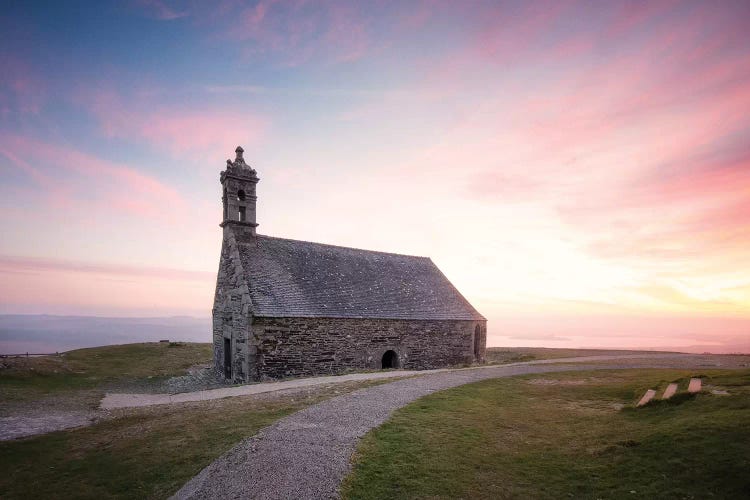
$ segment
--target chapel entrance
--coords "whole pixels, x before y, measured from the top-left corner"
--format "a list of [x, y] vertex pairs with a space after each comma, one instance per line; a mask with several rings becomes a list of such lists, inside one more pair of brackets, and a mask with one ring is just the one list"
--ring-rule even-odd
[[382, 369], [398, 368], [398, 357], [395, 351], [391, 350], [387, 350], [383, 355], [382, 360]]
[[232, 375], [231, 350], [231, 339], [227, 338], [224, 338], [224, 375], [226, 379], [231, 379]]
[[481, 329], [479, 325], [476, 325], [475, 329], [474, 338], [474, 354], [475, 360], [479, 361], [481, 356]]

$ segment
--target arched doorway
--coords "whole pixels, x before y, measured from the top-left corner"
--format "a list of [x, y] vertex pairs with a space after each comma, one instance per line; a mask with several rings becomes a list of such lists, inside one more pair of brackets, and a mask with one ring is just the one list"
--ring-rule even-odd
[[382, 361], [382, 369], [394, 368], [398, 368], [398, 357], [396, 352], [392, 350], [388, 350], [383, 354]]
[[480, 325], [476, 325], [475, 329], [474, 338], [474, 354], [475, 360], [479, 361], [481, 357], [481, 329]]

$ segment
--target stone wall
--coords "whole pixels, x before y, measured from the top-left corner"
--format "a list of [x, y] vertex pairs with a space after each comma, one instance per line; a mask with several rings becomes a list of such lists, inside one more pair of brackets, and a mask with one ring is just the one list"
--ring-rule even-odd
[[[484, 361], [486, 341], [486, 321], [387, 320], [381, 319], [309, 318], [272, 318], [252, 316], [252, 304], [235, 234], [238, 229], [229, 225], [224, 227], [222, 247], [213, 311], [214, 368], [222, 377], [225, 372], [224, 359], [225, 339], [228, 340], [231, 363], [231, 380], [235, 382], [305, 376], [338, 374], [369, 369], [380, 369], [383, 356], [386, 351], [393, 350], [397, 356], [398, 367], [406, 369], [428, 369]], [[479, 356], [475, 356], [474, 341], [477, 325], [479, 329]]]
[[224, 372], [224, 339], [229, 339], [232, 363], [232, 373], [231, 380], [238, 382], [248, 380], [248, 370], [247, 341], [251, 321], [250, 306], [251, 302], [244, 274], [234, 233], [230, 227], [224, 227], [220, 264], [217, 276], [217, 283], [214, 301], [213, 316], [214, 365], [217, 372], [223, 376]]
[[[380, 369], [384, 353], [389, 350], [395, 351], [398, 358], [398, 367], [406, 369], [429, 369], [483, 361], [486, 345], [486, 321], [445, 321], [318, 318], [256, 318], [252, 322], [252, 335], [248, 348], [248, 380], [337, 374], [368, 369]], [[479, 360], [474, 355], [474, 336], [477, 325], [480, 331]]]

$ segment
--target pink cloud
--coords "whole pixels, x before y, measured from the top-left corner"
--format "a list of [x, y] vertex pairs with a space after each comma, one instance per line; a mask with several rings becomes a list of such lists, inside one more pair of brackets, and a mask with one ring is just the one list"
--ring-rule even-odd
[[22, 136], [5, 135], [0, 140], [0, 151], [14, 166], [30, 173], [38, 187], [46, 190], [49, 196], [44, 198], [49, 202], [65, 207], [87, 203], [81, 200], [99, 200], [94, 202], [97, 213], [103, 209], [116, 209], [143, 216], [165, 217], [164, 206], [185, 207], [185, 202], [177, 192], [156, 179], [128, 166], [104, 160], [65, 146], [53, 145]]
[[632, 33], [650, 22], [678, 4], [678, 0], [670, 0], [660, 1], [655, 0], [648, 2], [622, 2], [614, 13], [611, 24], [606, 29], [607, 36], [611, 39], [616, 39]]
[[246, 32], [246, 36], [252, 36], [252, 33], [256, 33], [260, 31], [264, 20], [271, 6], [276, 2], [272, 0], [267, 1], [259, 1], [255, 6], [246, 8], [242, 13], [240, 17], [240, 22]]
[[331, 48], [338, 47], [347, 48], [336, 55], [336, 62], [349, 62], [358, 60], [365, 56], [369, 47], [369, 42], [365, 23], [359, 17], [352, 4], [334, 4], [330, 11], [330, 22], [324, 37], [327, 46]]
[[158, 104], [152, 106], [148, 99], [134, 98], [127, 101], [119, 94], [111, 90], [83, 91], [78, 99], [82, 102], [96, 118], [107, 136], [136, 141], [144, 141], [156, 148], [165, 150], [175, 156], [186, 157], [198, 155], [203, 159], [213, 159], [220, 158], [240, 144], [247, 148], [257, 144], [261, 139], [267, 127], [265, 121], [253, 115], [233, 110], [195, 109], [185, 110]]
[[18, 156], [8, 147], [0, 147], [0, 154], [5, 156], [16, 166], [31, 176], [37, 184], [45, 188], [50, 189], [54, 189], [54, 180], [49, 176], [44, 173], [38, 168]]
[[594, 236], [587, 249], [593, 256], [627, 262], [631, 265], [650, 267], [667, 276], [695, 276], [704, 273], [728, 272], [742, 274], [747, 267], [747, 250], [750, 246], [750, 163], [746, 160], [733, 168], [707, 169], [676, 177], [654, 180], [650, 185], [622, 193], [617, 198], [623, 202], [606, 204], [601, 199], [592, 207], [579, 207], [576, 213], [565, 212], [565, 217], [568, 222]]
[[156, 19], [169, 21], [185, 17], [189, 15], [188, 11], [171, 6], [167, 1], [161, 0], [135, 0], [134, 3], [135, 7], [148, 16]]
[[4, 298], [0, 305], [6, 310], [24, 310], [47, 313], [59, 311], [65, 314], [142, 314], [207, 314], [212, 292], [212, 283], [215, 278], [215, 272], [97, 263], [46, 258], [0, 256], [0, 295]]
[[711, 160], [707, 155], [698, 155], [694, 158], [684, 155], [671, 159], [676, 168], [668, 170], [658, 164], [643, 169], [636, 182], [622, 183], [598, 192], [593, 189], [588, 193], [581, 191], [569, 201], [560, 203], [560, 212], [564, 221], [574, 227], [596, 234], [591, 250], [600, 257], [631, 257], [650, 260], [689, 257], [728, 255], [750, 245], [750, 150], [740, 150], [733, 153], [737, 158]]
[[[497, 346], [520, 345], [549, 345], [550, 336], [563, 336], [571, 340], [562, 345], [556, 343], [556, 347], [642, 348], [672, 350], [684, 352], [704, 352], [725, 353], [750, 352], [750, 338], [748, 334], [750, 327], [750, 319], [746, 317], [721, 317], [696, 313], [688, 315], [664, 315], [624, 314], [620, 312], [607, 314], [582, 314], [568, 315], [552, 314], [523, 316], [508, 314], [490, 318], [489, 324], [495, 325], [497, 334], [491, 334], [487, 342]], [[554, 325], [554, 334], [550, 334], [550, 325]]]
[[481, 13], [481, 23], [485, 26], [479, 31], [469, 50], [475, 50], [484, 57], [496, 63], [504, 63], [511, 59], [518, 59], [538, 46], [544, 37], [561, 18], [577, 4], [571, 0], [562, 0], [548, 3], [543, 2], [525, 3], [517, 4], [518, 10], [508, 9], [508, 5], [499, 5]]
[[35, 115], [39, 114], [47, 100], [48, 89], [44, 79], [40, 77], [32, 66], [26, 61], [7, 52], [0, 52], [0, 94], [0, 114], [5, 115], [13, 113]]
[[[308, 111], [316, 119], [341, 118], [330, 133], [296, 125], [288, 131], [301, 135], [303, 144], [331, 140], [331, 147], [313, 149], [309, 164], [302, 152], [286, 151], [265, 178], [264, 193], [302, 183], [298, 165], [319, 171], [313, 193], [338, 191], [337, 203], [320, 196], [264, 196], [269, 231], [309, 231], [283, 212], [325, 210], [329, 220], [338, 205], [350, 207], [340, 226], [354, 228], [344, 234], [332, 226], [306, 233], [315, 239], [368, 238], [368, 234], [355, 235], [359, 219], [370, 217], [377, 193], [387, 192], [393, 202], [376, 222], [400, 219], [375, 245], [420, 245], [419, 240], [408, 244], [409, 229], [444, 243], [431, 246], [441, 259], [466, 254], [454, 268], [470, 287], [543, 311], [555, 299], [578, 311], [632, 311], [652, 302], [667, 310], [706, 310], [728, 315], [747, 311], [750, 234], [750, 151], [742, 146], [750, 123], [750, 60], [748, 56], [746, 7], [718, 8], [675, 2], [625, 2], [592, 6], [591, 2], [475, 3], [470, 8], [451, 2], [369, 6], [348, 2], [262, 1], [250, 3], [188, 4], [192, 24], [211, 32], [211, 42], [284, 66], [310, 64], [310, 68], [285, 68], [303, 90], [226, 84], [191, 108], [179, 104], [183, 94], [160, 94], [85, 88], [78, 98], [112, 143], [143, 144], [180, 160], [200, 156], [214, 165], [236, 146], [265, 138], [266, 120], [212, 104], [244, 91], [281, 101], [295, 91], [331, 100], [330, 112]], [[176, 203], [158, 179], [117, 170], [121, 165], [81, 158], [66, 151], [54, 151], [28, 144], [3, 149], [7, 163], [24, 174], [62, 215], [94, 207], [112, 213], [151, 214]], [[317, 86], [359, 83], [368, 71], [387, 71], [376, 83], [395, 86], [381, 92], [376, 85], [360, 94]], [[168, 2], [147, 2], [154, 16], [169, 19], [184, 9]], [[200, 226], [215, 231], [216, 199], [202, 209]], [[354, 61], [358, 67], [322, 76], [321, 66]], [[469, 268], [484, 252], [492, 255], [474, 276]], [[484, 234], [475, 244], [461, 246], [459, 235]], [[390, 60], [375, 58], [393, 48]], [[17, 86], [8, 86], [12, 104]], [[195, 87], [176, 90], [190, 96]], [[204, 247], [217, 242], [205, 236]], [[4, 192], [17, 188], [9, 182]]]
[[489, 199], [504, 203], [529, 199], [534, 195], [538, 195], [542, 190], [548, 186], [540, 176], [530, 176], [517, 173], [505, 173], [503, 168], [499, 166], [498, 170], [482, 172], [470, 178], [467, 188], [469, 197], [478, 197]]
[[[713, 147], [717, 136], [739, 132], [747, 125], [746, 110], [750, 108], [750, 93], [745, 83], [750, 76], [748, 58], [737, 55], [723, 58], [721, 53], [711, 53], [697, 66], [688, 62], [684, 45], [692, 43], [695, 29], [691, 26], [680, 35], [681, 43], [658, 57], [666, 57], [662, 65], [647, 52], [634, 53], [614, 58], [603, 64], [577, 66], [577, 70], [567, 69], [553, 80], [553, 84], [527, 91], [510, 87], [509, 91], [519, 93], [515, 103], [501, 110], [504, 116], [517, 116], [514, 132], [521, 132], [545, 151], [550, 160], [558, 164], [566, 160], [566, 154], [579, 156], [588, 152], [610, 148], [614, 150], [632, 144], [634, 135], [643, 136], [638, 148], [645, 153], [650, 150], [646, 164], [641, 160], [621, 167], [609, 161], [608, 169], [619, 169], [636, 175], [642, 170], [666, 163], [684, 164], [684, 155]], [[652, 131], [660, 135], [647, 136]]]
[[[627, 272], [629, 279], [645, 282], [638, 295], [682, 311], [700, 303], [703, 309], [725, 313], [747, 310], [747, 300], [717, 284], [719, 300], [699, 298], [723, 273], [737, 279], [747, 276], [750, 227], [750, 151], [743, 140], [750, 125], [750, 66], [746, 44], [739, 42], [746, 20], [731, 17], [728, 10], [680, 8], [668, 3], [638, 13], [626, 24], [598, 34], [584, 28], [565, 33], [557, 17], [532, 12], [526, 26], [503, 29], [497, 19], [487, 18], [498, 27], [427, 67], [420, 90], [444, 91], [442, 102], [464, 101], [464, 111], [444, 127], [446, 133], [423, 149], [421, 168], [456, 179], [456, 164], [463, 197], [483, 203], [499, 213], [522, 213], [526, 204], [534, 214], [521, 222], [539, 225], [539, 213], [581, 253], [604, 268]], [[659, 281], [684, 276], [698, 280], [696, 299]], [[497, 93], [475, 84], [472, 78], [497, 83]], [[558, 57], [577, 57], [575, 65]], [[498, 217], [497, 227], [509, 226]], [[474, 97], [477, 88], [487, 93]]]
[[234, 112], [208, 112], [183, 113], [176, 116], [167, 116], [161, 113], [143, 117], [136, 117], [122, 129], [115, 128], [112, 134], [121, 136], [130, 132], [141, 134], [143, 138], [152, 140], [156, 144], [165, 145], [175, 154], [183, 154], [198, 151], [210, 153], [234, 149], [230, 146], [242, 143], [246, 145], [256, 144], [264, 128], [263, 124], [256, 118]]
[[422, 0], [415, 3], [412, 10], [403, 13], [398, 16], [398, 25], [401, 30], [407, 32], [412, 32], [423, 28], [433, 16], [437, 10], [441, 8], [445, 3], [440, 0]]
[[216, 273], [211, 271], [198, 271], [138, 266], [132, 266], [117, 264], [105, 264], [48, 258], [38, 258], [0, 255], [0, 273], [38, 273], [43, 274], [49, 272], [69, 272], [81, 274], [92, 274], [125, 277], [147, 277], [159, 279], [182, 281], [193, 281], [206, 282], [215, 279]]
[[250, 56], [266, 55], [271, 54], [276, 58], [280, 58], [286, 65], [295, 66], [307, 63], [313, 60], [342, 63], [359, 60], [367, 53], [371, 45], [367, 25], [363, 19], [356, 4], [341, 2], [310, 3], [305, 1], [280, 2], [275, 0], [262, 0], [252, 6], [242, 7], [238, 9], [225, 9], [224, 16], [231, 16], [236, 20], [227, 31], [228, 37], [235, 42], [251, 42], [244, 46], [244, 51]]

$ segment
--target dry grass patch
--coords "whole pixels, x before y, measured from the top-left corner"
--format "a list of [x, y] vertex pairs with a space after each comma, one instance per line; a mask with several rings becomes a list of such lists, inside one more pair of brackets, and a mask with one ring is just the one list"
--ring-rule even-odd
[[251, 436], [280, 418], [328, 398], [387, 381], [361, 381], [291, 391], [182, 404], [113, 411], [109, 417], [90, 427], [52, 433], [47, 435], [0, 443], [0, 498], [166, 498], [203, 468], [244, 438]]
[[567, 358], [572, 357], [584, 357], [608, 355], [649, 354], [659, 353], [655, 351], [619, 350], [589, 349], [559, 348], [523, 347], [491, 347], [486, 349], [486, 359], [488, 363], [496, 364], [500, 364], [538, 360]]
[[132, 378], [155, 376], [169, 376], [182, 374], [187, 368], [196, 364], [210, 362], [212, 358], [211, 344], [203, 343], [137, 343], [133, 344], [106, 346], [73, 350], [54, 356], [5, 358], [0, 361], [0, 378], [31, 381], [40, 377], [62, 377], [68, 375], [80, 375], [89, 379]]
[[547, 379], [538, 379], [534, 379], [528, 380], [528, 383], [532, 385], [583, 385], [589, 383], [588, 381], [580, 379], [565, 380]]
[[115, 384], [125, 386], [147, 379], [171, 377], [184, 374], [188, 368], [197, 364], [210, 362], [212, 358], [211, 344], [193, 343], [141, 343], [81, 349], [67, 352], [57, 356], [2, 359], [0, 366], [0, 411], [10, 412], [16, 406], [36, 403], [52, 407], [73, 405], [90, 408], [90, 402], [102, 396], [104, 386]]

